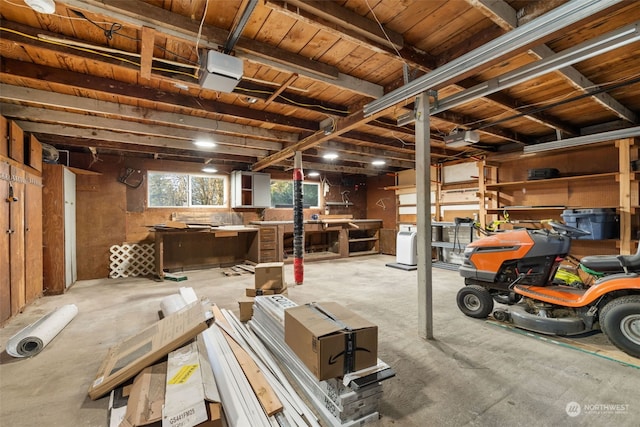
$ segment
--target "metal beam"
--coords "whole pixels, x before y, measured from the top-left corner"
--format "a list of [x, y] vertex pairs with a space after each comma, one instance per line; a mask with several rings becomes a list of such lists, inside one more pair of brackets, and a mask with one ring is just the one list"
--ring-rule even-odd
[[429, 98], [427, 92], [423, 92], [416, 100], [417, 107], [416, 134], [416, 182], [417, 204], [417, 258], [418, 266], [417, 270], [418, 316], [418, 332], [421, 337], [427, 339], [433, 339], [432, 266], [432, 254], [431, 199], [431, 166]]
[[439, 103], [430, 113], [433, 115], [496, 92], [512, 87], [516, 85], [581, 61], [632, 43], [640, 39], [640, 22], [631, 24], [589, 40], [535, 62], [511, 71], [443, 99]]
[[[466, 0], [472, 5], [477, 8], [498, 25], [506, 31], [512, 30], [518, 26], [519, 21], [517, 17], [518, 12], [503, 0]], [[632, 123], [638, 123], [638, 115], [620, 103], [607, 93], [601, 93], [593, 96], [592, 99], [621, 118]], [[557, 71], [565, 77], [570, 84], [579, 89], [585, 91], [597, 85], [573, 67], [569, 66]], [[531, 48], [531, 52], [541, 59], [545, 59], [555, 54], [555, 52], [545, 44]]]
[[505, 55], [522, 49], [551, 34], [607, 8], [622, 0], [573, 0], [505, 34], [484, 45], [465, 54], [401, 87], [364, 106], [364, 115], [367, 117], [415, 96], [426, 90], [435, 89], [453, 83], [480, 67], [497, 60]]

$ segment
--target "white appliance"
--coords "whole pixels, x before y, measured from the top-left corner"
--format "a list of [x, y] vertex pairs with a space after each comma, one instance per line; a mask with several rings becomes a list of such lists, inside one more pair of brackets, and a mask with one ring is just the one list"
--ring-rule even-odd
[[243, 76], [243, 63], [241, 59], [212, 50], [209, 50], [206, 54], [201, 72], [200, 83], [201, 87], [218, 91], [231, 93]]
[[417, 265], [417, 231], [405, 231], [401, 230], [398, 233], [396, 241], [396, 261], [398, 264], [409, 265]]

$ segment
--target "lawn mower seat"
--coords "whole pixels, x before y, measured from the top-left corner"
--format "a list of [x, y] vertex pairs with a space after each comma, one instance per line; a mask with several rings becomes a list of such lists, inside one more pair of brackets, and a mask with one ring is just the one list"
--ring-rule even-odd
[[620, 264], [623, 266], [626, 273], [633, 272], [640, 272], [640, 244], [638, 250], [635, 255], [629, 255], [627, 256], [623, 255], [619, 255], [617, 258]]
[[624, 271], [624, 267], [626, 267], [628, 271], [637, 271], [640, 267], [640, 245], [639, 248], [635, 255], [601, 255], [585, 256], [580, 260], [580, 264], [593, 272], [609, 274]]

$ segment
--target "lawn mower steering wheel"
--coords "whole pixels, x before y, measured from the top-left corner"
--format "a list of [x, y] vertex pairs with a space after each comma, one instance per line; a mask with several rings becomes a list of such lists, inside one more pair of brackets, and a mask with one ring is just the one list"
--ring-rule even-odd
[[558, 233], [567, 235], [570, 237], [576, 237], [590, 235], [591, 233], [587, 231], [574, 227], [554, 221], [549, 221], [548, 224]]

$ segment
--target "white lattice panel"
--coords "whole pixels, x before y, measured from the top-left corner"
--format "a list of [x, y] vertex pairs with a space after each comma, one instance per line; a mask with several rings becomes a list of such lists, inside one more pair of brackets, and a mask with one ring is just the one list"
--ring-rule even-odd
[[154, 270], [154, 257], [155, 251], [154, 244], [137, 244], [112, 245], [110, 249], [110, 277], [114, 278], [144, 276], [153, 274]]

